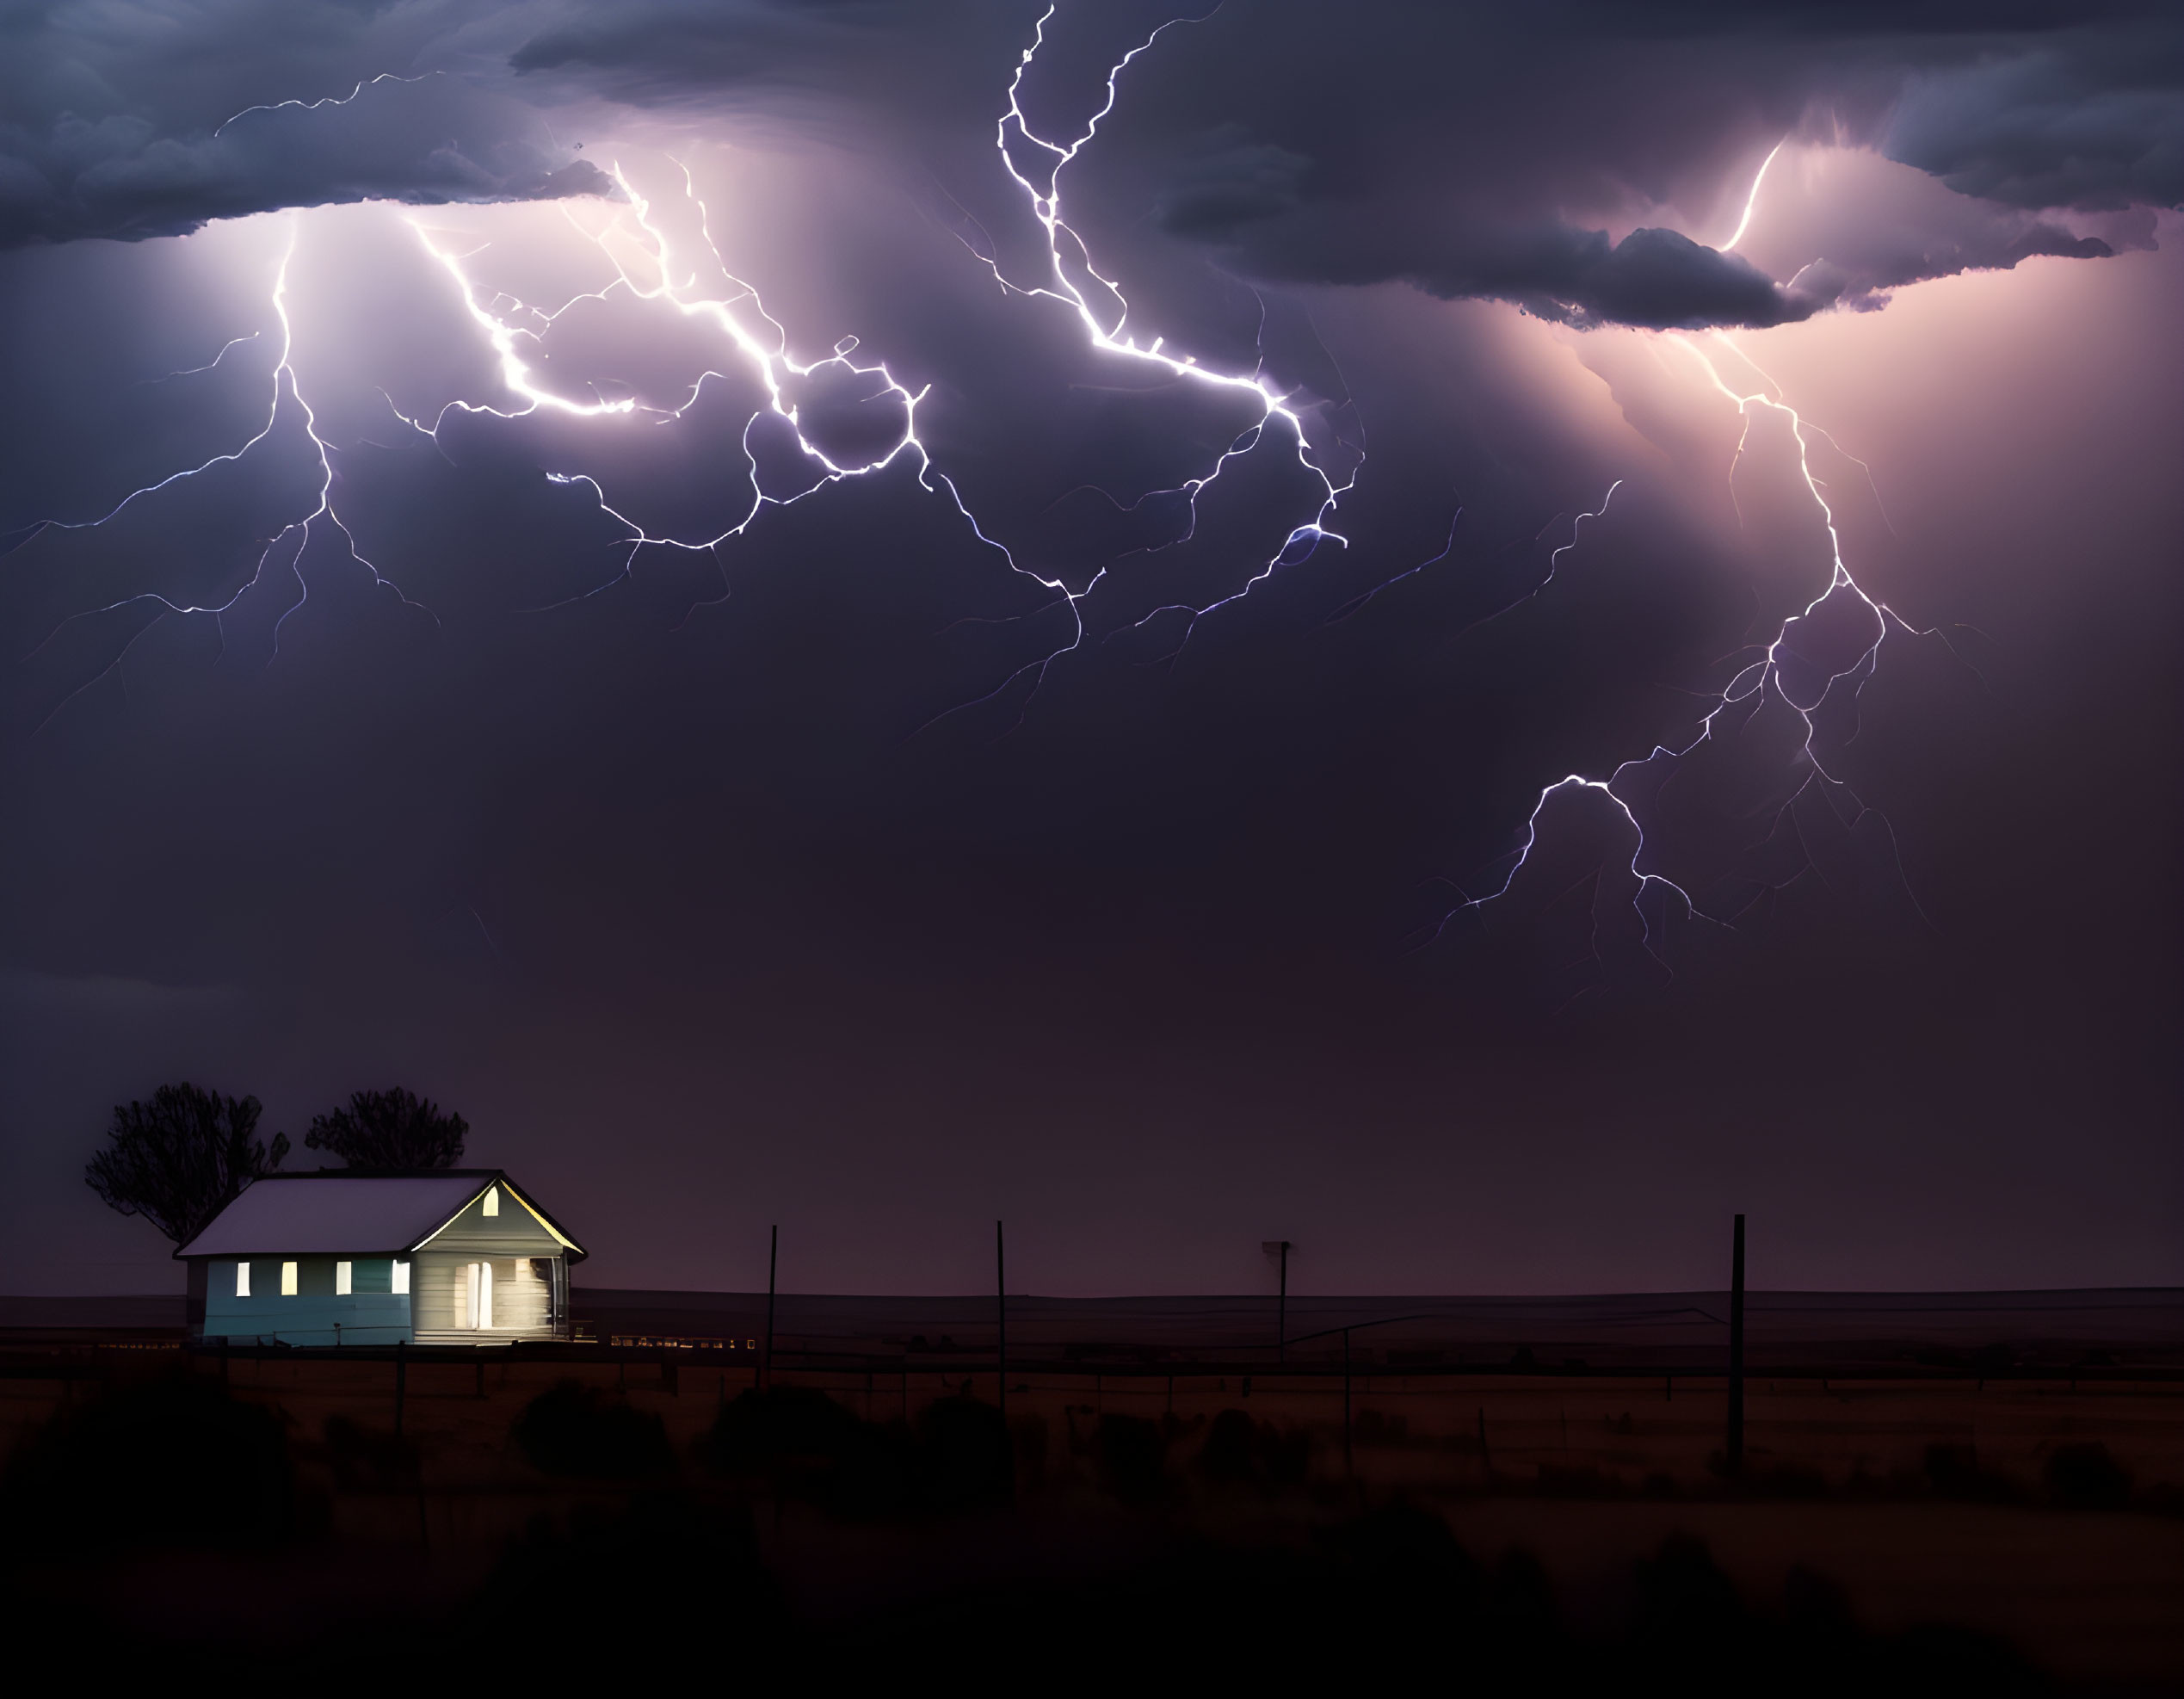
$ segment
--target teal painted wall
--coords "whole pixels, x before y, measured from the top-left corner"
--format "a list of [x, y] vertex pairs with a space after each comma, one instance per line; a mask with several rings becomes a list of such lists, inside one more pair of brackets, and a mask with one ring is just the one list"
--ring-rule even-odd
[[[414, 1339], [410, 1297], [392, 1293], [392, 1259], [352, 1258], [352, 1293], [336, 1294], [334, 1257], [253, 1258], [250, 1297], [237, 1297], [233, 1260], [211, 1261], [206, 1298], [204, 1338], [275, 1341], [298, 1345], [383, 1345]], [[281, 1261], [298, 1263], [298, 1294], [283, 1297], [281, 1293]]]

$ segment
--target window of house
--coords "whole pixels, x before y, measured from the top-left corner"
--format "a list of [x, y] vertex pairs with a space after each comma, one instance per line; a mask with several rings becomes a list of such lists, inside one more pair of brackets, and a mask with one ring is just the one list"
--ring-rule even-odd
[[236, 1277], [235, 1295], [241, 1299], [250, 1296], [250, 1263], [245, 1260], [236, 1263]]
[[282, 1296], [296, 1296], [299, 1291], [298, 1271], [298, 1263], [293, 1261], [284, 1261], [281, 1265], [281, 1292]]
[[352, 1273], [353, 1264], [349, 1260], [336, 1261], [335, 1271], [335, 1289], [336, 1295], [350, 1295], [352, 1292]]
[[488, 1217], [497, 1217], [499, 1213], [499, 1198], [497, 1187], [490, 1187], [484, 1195], [482, 1214]]
[[407, 1261], [397, 1260], [392, 1263], [392, 1276], [391, 1290], [394, 1294], [405, 1295], [410, 1292], [410, 1264]]

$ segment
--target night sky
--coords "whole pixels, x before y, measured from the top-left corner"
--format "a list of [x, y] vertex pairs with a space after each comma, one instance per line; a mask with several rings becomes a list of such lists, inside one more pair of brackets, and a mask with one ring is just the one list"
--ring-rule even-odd
[[1005, 1215], [1014, 1287], [1049, 1293], [1260, 1290], [1262, 1239], [1293, 1239], [1300, 1291], [1595, 1291], [1720, 1284], [1731, 1211], [1750, 1215], [1755, 1285], [1850, 1288], [2184, 1283], [2184, 1163], [2178, 1136], [2177, 579], [2184, 561], [2184, 26], [2166, 5], [1226, 4], [1203, 19], [1107, 0], [1036, 3], [144, 0], [0, 11], [0, 1291], [147, 1291], [180, 1285], [155, 1231], [105, 1211], [79, 1178], [113, 1105], [175, 1078], [257, 1097], [291, 1137], [354, 1089], [407, 1084], [471, 1119], [470, 1162], [509, 1167], [591, 1249], [590, 1284], [750, 1288], [779, 1220], [786, 1287], [842, 1292], [977, 1290]]

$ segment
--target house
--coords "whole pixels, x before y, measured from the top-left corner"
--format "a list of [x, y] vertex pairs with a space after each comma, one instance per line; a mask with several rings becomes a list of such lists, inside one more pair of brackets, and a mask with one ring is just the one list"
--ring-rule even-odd
[[197, 1338], [328, 1347], [398, 1343], [479, 1345], [570, 1338], [568, 1267], [587, 1253], [498, 1170], [325, 1171], [263, 1177], [249, 1186], [175, 1256], [189, 1265], [189, 1330]]

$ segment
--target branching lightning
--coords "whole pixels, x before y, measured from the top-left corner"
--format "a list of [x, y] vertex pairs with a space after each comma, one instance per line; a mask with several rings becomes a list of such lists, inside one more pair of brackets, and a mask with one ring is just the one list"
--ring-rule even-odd
[[[542, 377], [539, 364], [545, 338], [559, 318], [583, 300], [602, 300], [615, 293], [668, 308], [719, 336], [731, 370], [754, 380], [765, 399], [743, 423], [743, 448], [751, 479], [751, 500], [740, 516], [714, 536], [698, 541], [653, 534], [615, 503], [597, 478], [583, 471], [549, 473], [552, 482], [586, 486], [603, 513], [624, 529], [626, 547], [619, 574], [577, 597], [594, 596], [628, 577], [644, 548], [658, 547], [699, 553], [713, 550], [746, 533], [767, 510], [801, 501], [825, 487], [876, 472], [905, 459], [915, 466], [919, 485], [947, 499], [979, 541], [996, 550], [1011, 571], [1032, 579], [1047, 596], [1032, 615], [1062, 608], [1070, 620], [1066, 639], [1010, 672], [988, 692], [947, 711], [940, 719], [994, 701], [1029, 681], [1016, 705], [1017, 725], [1056, 664], [1083, 646], [1089, 632], [1085, 603], [1108, 578], [1109, 567], [1102, 565], [1080, 589], [1071, 589], [1063, 577], [1022, 565], [981, 526], [950, 477], [935, 465], [917, 429], [917, 410], [928, 393], [898, 380], [885, 363], [857, 364], [858, 338], [843, 336], [824, 356], [800, 361], [792, 355], [789, 331], [764, 306], [756, 289], [729, 267], [712, 234], [708, 215], [689, 170], [682, 166], [682, 196], [695, 216], [696, 244], [670, 233], [669, 224], [617, 164], [612, 171], [620, 201], [605, 231], [589, 229], [563, 206], [569, 225], [607, 257], [614, 281], [546, 310], [479, 285], [467, 263], [475, 255], [451, 246], [419, 215], [408, 220], [429, 261], [449, 280], [465, 315], [495, 355], [499, 380], [514, 405], [466, 400], [450, 402], [429, 420], [396, 416], [436, 446], [451, 414], [487, 414], [507, 420], [544, 412], [587, 419], [642, 414], [663, 423], [680, 418], [698, 403], [708, 382], [728, 381], [729, 370], [707, 368], [690, 384], [688, 394], [669, 406], [628, 396], [571, 398]], [[1132, 506], [1158, 497], [1182, 497], [1189, 517], [1178, 536], [1132, 553], [1154, 553], [1196, 534], [1200, 497], [1237, 460], [1285, 434], [1299, 465], [1317, 481], [1311, 510], [1292, 526], [1279, 548], [1243, 574], [1236, 588], [1210, 602], [1165, 602], [1109, 633], [1141, 630], [1157, 619], [1181, 615], [1181, 632], [1163, 661], [1176, 660], [1204, 619], [1248, 595], [1281, 567], [1304, 563], [1326, 541], [1347, 547], [1348, 540], [1331, 528], [1343, 497], [1353, 487], [1356, 473], [1331, 471], [1314, 453], [1296, 391], [1283, 391], [1267, 377], [1264, 351], [1252, 371], [1222, 371], [1200, 364], [1195, 355], [1169, 352], [1162, 336], [1140, 337], [1119, 280], [1101, 272], [1083, 237], [1064, 215], [1064, 176], [1096, 138], [1117, 104], [1119, 82], [1130, 65], [1169, 31], [1197, 19], [1175, 19], [1158, 26], [1107, 70], [1102, 98], [1076, 133], [1060, 140], [1036, 131], [1024, 108], [1025, 81], [1046, 43], [1055, 9], [1051, 4], [1038, 21], [1008, 85], [1004, 107], [995, 125], [995, 146], [1003, 169], [1021, 195], [1045, 242], [1040, 275], [1027, 280], [1009, 276], [994, 252], [972, 250], [1008, 296], [1052, 303], [1077, 320], [1092, 353], [1159, 373], [1175, 384], [1198, 386], [1247, 399], [1256, 418], [1193, 477], [1172, 489], [1144, 492]], [[1433, 930], [1436, 937], [1456, 915], [1480, 911], [1507, 896], [1539, 844], [1542, 812], [1557, 795], [1576, 790], [1605, 797], [1635, 836], [1628, 871], [1638, 884], [1633, 903], [1645, 925], [1645, 948], [1658, 955], [1642, 900], [1653, 887], [1673, 894], [1692, 917], [1724, 926], [1734, 917], [1706, 914], [1688, 891], [1643, 864], [1650, 859], [1645, 831], [1619, 783], [1627, 773], [1657, 761], [1681, 761], [1722, 733], [1717, 724], [1732, 707], [1774, 699], [1797, 713], [1805, 731], [1798, 762], [1810, 771], [1776, 812], [1777, 822], [1813, 784], [1841, 785], [1815, 747], [1817, 713], [1841, 689], [1854, 701], [1877, 665], [1879, 653], [1891, 629], [1910, 630], [1888, 607], [1860, 589], [1843, 561], [1835, 514], [1810, 463], [1808, 432], [1827, 437], [1786, 403], [1780, 391], [1725, 334], [1716, 331], [1706, 346], [1681, 333], [1671, 338], [1718, 394], [1736, 405], [1743, 424], [1731, 473], [1741, 460], [1755, 418], [1771, 411], [1782, 416], [1797, 446], [1798, 472], [1829, 539], [1829, 575], [1825, 587], [1782, 624], [1755, 658], [1715, 695], [1690, 741], [1674, 750], [1657, 745], [1645, 757], [1623, 762], [1603, 777], [1570, 772], [1539, 791], [1508, 870], [1495, 891], [1466, 899]], [[289, 267], [296, 249], [293, 223], [270, 295], [279, 346], [264, 423], [238, 447], [131, 491], [96, 519], [46, 522], [31, 529], [83, 529], [105, 525], [140, 500], [243, 459], [273, 433], [291, 405], [312, 449], [318, 473], [310, 508], [268, 543], [248, 584], [216, 606], [188, 605], [149, 591], [69, 616], [79, 620], [141, 602], [156, 603], [163, 613], [224, 615], [262, 578], [285, 539], [297, 539], [297, 577], [304, 595], [275, 623], [274, 644], [277, 654], [281, 626], [310, 596], [301, 562], [301, 551], [321, 521], [339, 531], [348, 553], [385, 585], [389, 582], [358, 553], [354, 535], [334, 506], [336, 446], [322, 436], [292, 361], [293, 342], [287, 296]], [[900, 428], [879, 453], [861, 458], [830, 452], [800, 411], [797, 386], [829, 368], [872, 382], [868, 400], [899, 411]], [[1875, 634], [1853, 662], [1824, 676], [1809, 702], [1800, 704], [1784, 686], [1781, 673], [1784, 647], [1793, 630], [1838, 594], [1854, 597], [1872, 618]], [[767, 412], [786, 423], [804, 454], [819, 469], [817, 481], [798, 494], [775, 497], [761, 489], [751, 433]], [[1587, 524], [1604, 517], [1620, 485], [1610, 485], [1596, 509], [1575, 516], [1569, 539], [1548, 553], [1545, 576], [1525, 595], [1488, 617], [1496, 617], [1541, 595], [1555, 582], [1564, 558], [1577, 547]], [[310, 102], [287, 101], [245, 108], [225, 121], [213, 134], [254, 113], [345, 105], [378, 82], [423, 80], [388, 75], [360, 82], [349, 96]], [[1751, 183], [1737, 224], [1722, 251], [1734, 250], [1752, 226], [1767, 175], [1788, 140], [1786, 137], [1767, 154]], [[1380, 592], [1448, 556], [1454, 547], [1454, 518], [1448, 545], [1441, 554], [1351, 600], [1330, 616], [1330, 622], [1348, 618]], [[1731, 355], [1761, 380], [1761, 388], [1747, 393], [1728, 383], [1709, 347]], [[255, 331], [230, 340], [205, 364], [145, 381], [157, 383], [213, 369], [234, 349], [264, 334]], [[628, 238], [643, 257], [634, 267], [608, 232]], [[95, 680], [88, 680], [39, 721], [42, 725]], [[134, 636], [97, 677], [120, 665]]]
[[[1718, 735], [1717, 722], [1729, 709], [1768, 694], [1797, 714], [1805, 732], [1798, 758], [1810, 770], [1807, 779], [1775, 812], [1778, 822], [1814, 782], [1841, 786], [1813, 745], [1817, 714], [1839, 685], [1848, 689], [1854, 701], [1877, 667], [1879, 652], [1892, 627], [1914, 636], [1940, 636], [1936, 630], [1916, 631], [1859, 585], [1844, 562], [1835, 514], [1811, 465], [1807, 430], [1818, 431], [1781, 398], [1780, 388], [1759, 373], [1768, 389], [1742, 393], [1724, 381], [1713, 359], [1689, 336], [1675, 333], [1670, 339], [1695, 361], [1711, 388], [1737, 405], [1743, 422], [1731, 475], [1745, 451], [1755, 410], [1773, 410], [1785, 417], [1798, 449], [1798, 475], [1820, 516], [1830, 551], [1827, 585], [1781, 625], [1755, 661], [1738, 671], [1701, 719], [1696, 737], [1677, 749], [1657, 745], [1644, 757], [1620, 763], [1604, 780], [1572, 773], [1541, 789], [1534, 803], [1521, 843], [1500, 886], [1486, 895], [1467, 899], [1433, 929], [1426, 942], [1431, 942], [1457, 914], [1477, 911], [1507, 894], [1537, 846], [1540, 811], [1557, 795], [1576, 788], [1606, 797], [1636, 837], [1628, 868], [1639, 885], [1632, 903], [1646, 928], [1645, 947], [1660, 960], [1641, 903], [1647, 887], [1657, 885], [1675, 894], [1694, 918], [1725, 927], [1733, 917], [1709, 915], [1674, 880], [1639, 867], [1647, 850], [1644, 828], [1615, 785], [1626, 773], [1657, 760], [1681, 760]], [[1809, 707], [1795, 701], [1783, 687], [1780, 675], [1781, 651], [1792, 630], [1840, 591], [1854, 596], [1873, 617], [1874, 636], [1853, 662], [1825, 676]], [[1758, 372], [1725, 332], [1710, 333], [1716, 343]], [[1574, 524], [1571, 541], [1555, 552], [1556, 559], [1577, 541]]]
[[[217, 621], [262, 580], [267, 565], [285, 540], [299, 532], [296, 560], [308, 543], [312, 526], [323, 519], [339, 531], [349, 557], [372, 573], [375, 583], [402, 593], [356, 550], [354, 535], [333, 508], [335, 475], [331, 456], [338, 449], [318, 434], [317, 417], [300, 392], [292, 361], [293, 337], [287, 297], [288, 274], [295, 250], [295, 229], [293, 220], [269, 298], [277, 324], [280, 352], [272, 374], [266, 422], [239, 447], [129, 492], [98, 519], [76, 522], [47, 521], [25, 533], [24, 542], [41, 530], [80, 530], [102, 527], [139, 500], [242, 459], [275, 430], [286, 400], [299, 410], [303, 429], [315, 454], [318, 479], [312, 506], [268, 542], [250, 579], [224, 601], [211, 604], [182, 604], [154, 591], [145, 591], [70, 615], [38, 646], [41, 650], [71, 623], [146, 602], [157, 604], [162, 615], [212, 615]], [[133, 636], [107, 665], [61, 699], [38, 720], [40, 730], [74, 698], [118, 668], [150, 623]], [[296, 572], [302, 596], [274, 625], [274, 646], [277, 653], [280, 631], [288, 617], [309, 598], [309, 584], [299, 569]], [[256, 338], [255, 333], [231, 340], [200, 371], [210, 369], [234, 347]], [[426, 609], [404, 596], [405, 605]]]

